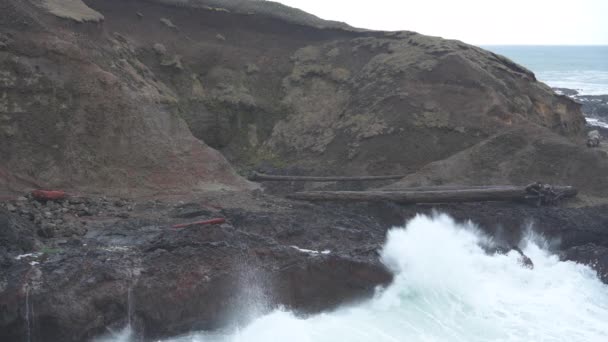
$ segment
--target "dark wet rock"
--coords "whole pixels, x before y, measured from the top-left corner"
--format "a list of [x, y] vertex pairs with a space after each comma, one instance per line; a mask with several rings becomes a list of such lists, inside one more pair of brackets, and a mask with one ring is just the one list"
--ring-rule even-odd
[[603, 282], [608, 284], [608, 245], [598, 245], [594, 243], [589, 243], [584, 245], [572, 247], [562, 252], [560, 255], [562, 259], [573, 261], [590, 266], [590, 267], [596, 271], [598, 276]]
[[526, 205], [507, 205], [499, 203], [474, 204], [459, 205], [439, 205], [431, 207], [422, 206], [420, 212], [431, 213], [434, 209], [452, 215], [456, 220], [463, 221], [471, 220], [497, 240], [508, 246], [517, 246], [520, 240], [527, 234], [534, 232], [549, 240], [551, 247], [557, 250], [564, 250], [574, 246], [581, 245], [592, 242], [604, 246], [608, 246], [608, 205], [590, 207], [576, 208], [535, 207]]
[[4, 209], [0, 208], [0, 249], [4, 249], [4, 251], [10, 251], [22, 253], [31, 251], [35, 245], [35, 226], [28, 220], [26, 220]]
[[168, 213], [169, 216], [173, 218], [193, 218], [203, 216], [210, 216], [212, 213], [212, 211], [208, 209], [203, 207], [200, 203], [187, 203], [183, 204], [177, 206]]
[[68, 199], [68, 203], [72, 205], [76, 205], [84, 203], [84, 199], [80, 197], [71, 197]]
[[124, 218], [125, 219], [130, 217], [129, 213], [125, 212], [119, 212], [121, 213], [117, 213], [116, 216], [120, 218]]
[[40, 237], [47, 238], [51, 238], [55, 237], [56, 233], [56, 229], [55, 231], [56, 226], [54, 224], [48, 223], [44, 223], [40, 224], [40, 226], [37, 231], [37, 233]]
[[[44, 237], [35, 258], [15, 260], [17, 251], [5, 253], [0, 284], [7, 284], [0, 292], [0, 302], [12, 307], [0, 322], [0, 340], [20, 340], [23, 336], [25, 320], [23, 311], [12, 306], [23, 307], [25, 288], [30, 289], [29, 298], [35, 307], [35, 333], [38, 341], [73, 341], [86, 340], [105, 332], [107, 327], [122, 328], [127, 322], [129, 288], [134, 308], [131, 321], [139, 334], [151, 339], [178, 334], [195, 329], [214, 329], [252, 317], [245, 308], [254, 308], [258, 313], [283, 305], [302, 314], [313, 313], [333, 308], [342, 303], [370, 296], [376, 286], [389, 284], [392, 276], [379, 262], [377, 253], [384, 241], [387, 229], [401, 225], [418, 213], [445, 212], [462, 221], [470, 219], [488, 234], [493, 236], [497, 245], [517, 246], [531, 229], [553, 242], [554, 250], [567, 250], [592, 243], [596, 246], [608, 246], [608, 207], [575, 208], [535, 207], [497, 203], [429, 206], [403, 206], [387, 203], [341, 205], [328, 203], [323, 205], [286, 201], [258, 194], [250, 199], [241, 199], [243, 206], [211, 210], [196, 200], [174, 205], [161, 201], [133, 202], [134, 209], [127, 218], [93, 216], [84, 218], [85, 225], [66, 216], [65, 223], [56, 225], [56, 237]], [[204, 217], [210, 212], [215, 217], [225, 217], [226, 224], [172, 229], [171, 225], [199, 216]], [[113, 201], [92, 198], [82, 201], [98, 208], [115, 207]], [[72, 224], [87, 228], [86, 234], [64, 237]], [[10, 215], [34, 230], [33, 223], [5, 210]], [[581, 257], [581, 262], [591, 262], [595, 259]]]
[[[235, 313], [242, 311], [243, 291], [263, 295], [268, 309], [280, 304], [305, 312], [315, 312], [331, 308], [344, 301], [370, 295], [376, 286], [390, 282], [390, 275], [378, 262], [375, 255], [356, 255], [339, 248], [328, 254], [312, 255], [277, 241], [267, 229], [278, 231], [286, 230], [294, 222], [284, 222], [288, 215], [267, 219], [255, 212], [242, 212], [242, 216], [272, 226], [249, 224], [241, 218], [238, 226], [227, 224], [205, 227], [191, 227], [174, 231], [165, 220], [166, 213], [160, 213], [158, 219], [130, 219], [118, 222], [90, 223], [87, 235], [70, 244], [66, 239], [56, 239], [53, 247], [46, 247], [43, 255], [36, 260], [41, 264], [31, 266], [23, 262], [18, 262], [6, 270], [8, 288], [0, 294], [0, 301], [11, 299], [15, 306], [24, 301], [23, 289], [33, 286], [30, 299], [36, 308], [37, 334], [41, 340], [56, 340], [69, 341], [87, 339], [103, 332], [107, 326], [121, 327], [125, 322], [127, 291], [131, 287], [135, 306], [134, 326], [149, 338], [178, 334], [191, 329], [209, 329], [221, 327], [231, 319], [248, 319]], [[1, 337], [11, 340], [22, 336], [23, 318], [17, 311], [3, 326]], [[302, 234], [278, 234], [292, 243], [311, 249], [323, 241], [308, 242]], [[32, 272], [44, 274], [44, 283], [31, 278]], [[328, 223], [321, 218], [317, 229], [328, 229]], [[365, 215], [351, 220], [369, 222]], [[31, 272], [22, 274], [19, 267], [29, 268]], [[76, 304], [66, 298], [79, 298]]]
[[581, 109], [584, 115], [588, 117], [600, 119], [608, 123], [608, 94], [602, 95], [582, 95], [577, 91], [572, 89], [562, 88], [553, 88], [557, 92], [561, 94], [565, 95], [571, 98], [582, 105]]
[[604, 122], [608, 121], [608, 95], [579, 95], [575, 97], [575, 101], [582, 103], [582, 110], [584, 114], [590, 117], [596, 118], [603, 119]]

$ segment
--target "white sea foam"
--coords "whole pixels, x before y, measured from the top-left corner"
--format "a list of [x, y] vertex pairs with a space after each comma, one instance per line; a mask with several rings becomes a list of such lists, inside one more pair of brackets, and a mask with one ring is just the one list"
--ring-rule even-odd
[[105, 336], [94, 339], [93, 342], [132, 342], [135, 340], [133, 331], [129, 325], [123, 329], [119, 331], [111, 331]]
[[459, 225], [447, 216], [430, 217], [418, 216], [407, 224], [407, 228], [395, 228], [389, 231], [386, 244], [381, 252], [382, 261], [395, 273], [394, 282], [371, 299], [360, 304], [305, 318], [299, 317], [288, 311], [277, 310], [253, 320], [249, 325], [221, 333], [197, 333], [169, 340], [173, 342], [196, 341], [214, 342], [235, 341], [287, 341], [291, 342], [336, 341], [459, 341], [465, 342], [488, 341], [533, 341], [608, 342], [608, 286], [602, 284], [590, 268], [571, 262], [563, 262], [542, 248], [531, 237], [522, 242], [522, 249], [535, 262], [534, 270], [521, 267], [518, 254], [514, 252], [503, 255], [488, 255], [479, 246], [492, 241], [478, 233], [473, 225]]
[[608, 122], [603, 121], [595, 118], [586, 118], [586, 121], [588, 125], [593, 126], [600, 127], [608, 129]]
[[24, 258], [36, 258], [40, 256], [42, 254], [38, 253], [29, 253], [25, 254], [22, 254], [15, 257], [16, 260], [20, 260]]
[[608, 94], [608, 71], [592, 70], [571, 70], [567, 71], [540, 71], [535, 73], [538, 79], [552, 87], [572, 89], [578, 91], [580, 95], [604, 95]]
[[330, 254], [332, 252], [329, 250], [318, 251], [316, 250], [304, 249], [297, 246], [292, 245], [291, 247], [301, 252], [313, 255], [321, 254], [326, 255], [326, 254]]

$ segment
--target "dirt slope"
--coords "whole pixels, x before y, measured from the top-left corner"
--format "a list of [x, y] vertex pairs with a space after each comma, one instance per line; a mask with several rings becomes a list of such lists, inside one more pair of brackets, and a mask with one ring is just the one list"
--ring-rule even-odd
[[608, 168], [608, 153], [601, 149], [590, 149], [565, 139], [557, 134], [550, 134], [537, 127], [528, 127], [515, 129], [500, 133], [484, 141], [443, 160], [431, 163], [397, 183], [387, 186], [391, 188], [426, 185], [459, 185], [528, 184], [535, 181], [540, 181], [552, 184], [566, 183], [581, 189], [582, 193], [579, 197], [581, 204], [592, 204], [596, 202], [604, 202], [608, 189], [608, 180], [606, 176]]
[[[131, 1], [126, 3], [111, 1], [87, 1], [94, 8], [106, 16], [105, 28], [128, 36], [140, 59], [169, 87], [178, 94], [180, 115], [185, 119], [194, 135], [214, 147], [220, 149], [237, 168], [247, 170], [258, 167], [311, 173], [356, 174], [376, 174], [388, 172], [413, 172], [429, 162], [445, 158], [513, 125], [535, 123], [572, 138], [582, 131], [584, 122], [577, 105], [536, 81], [532, 73], [505, 58], [466, 44], [407, 32], [371, 32], [333, 26], [320, 30], [317, 23], [303, 23], [289, 15], [277, 15], [273, 12], [240, 11], [227, 1], [226, 6], [205, 8], [205, 1], [199, 2], [198, 10], [183, 10], [183, 6], [160, 6], [157, 2]], [[175, 27], [171, 28], [161, 23], [160, 18], [167, 18]], [[179, 56], [179, 68], [167, 66]], [[160, 1], [166, 5], [175, 1]]]
[[2, 88], [0, 132], [3, 188], [50, 186], [146, 193], [227, 187], [241, 189], [250, 186], [233, 173], [232, 166], [242, 173], [255, 169], [316, 174], [358, 174], [413, 173], [429, 163], [450, 157], [512, 127], [538, 126], [539, 132], [579, 145], [585, 123], [578, 104], [539, 83], [529, 71], [503, 57], [463, 43], [406, 32], [377, 32], [354, 29], [342, 23], [329, 22], [279, 4], [252, 1], [96, 0], [61, 2], [48, 0], [8, 1], [3, 6], [0, 63]]
[[[0, 142], [1, 174], [0, 190], [19, 188], [23, 186], [77, 188], [82, 190], [117, 192], [124, 193], [249, 187], [246, 183], [236, 175], [221, 154], [193, 137], [184, 121], [175, 112], [172, 105], [176, 100], [173, 91], [157, 81], [148, 68], [139, 61], [132, 48], [122, 36], [105, 32], [102, 24], [74, 24], [71, 19], [59, 19], [46, 13], [47, 5], [16, 1], [4, 2], [0, 24], [4, 45], [0, 52]], [[51, 13], [59, 11], [58, 6], [68, 4], [54, 1]], [[61, 12], [68, 17], [76, 12]]]

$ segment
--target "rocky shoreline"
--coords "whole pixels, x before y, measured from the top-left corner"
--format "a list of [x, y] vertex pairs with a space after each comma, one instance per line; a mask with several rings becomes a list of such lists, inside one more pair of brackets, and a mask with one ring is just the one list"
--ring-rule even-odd
[[[303, 314], [329, 310], [341, 304], [370, 296], [376, 287], [390, 283], [392, 276], [379, 262], [377, 252], [384, 242], [386, 231], [393, 226], [400, 226], [417, 214], [447, 213], [459, 221], [472, 220], [486, 233], [494, 237], [498, 245], [516, 246], [529, 229], [545, 237], [562, 259], [585, 263], [595, 269], [602, 280], [608, 282], [608, 206], [576, 208], [534, 207], [524, 204], [485, 203], [461, 205], [400, 206], [393, 204], [308, 204], [257, 193], [216, 194], [202, 198], [151, 200], [127, 200], [92, 197], [45, 203], [25, 198], [5, 202], [0, 210], [0, 302], [3, 314], [0, 318], [0, 340], [23, 340], [28, 332], [41, 341], [83, 341], [102, 334], [109, 328], [119, 330], [129, 322], [140, 337], [145, 340], [177, 335], [194, 330], [212, 330], [243, 320], [281, 305]], [[225, 218], [227, 222], [220, 225], [171, 228], [175, 224], [216, 217]], [[59, 219], [84, 228], [76, 229], [70, 224], [59, 224]], [[49, 235], [49, 225], [57, 224]]]
[[581, 104], [581, 109], [583, 113], [587, 118], [588, 127], [599, 130], [602, 135], [605, 139], [608, 138], [608, 95], [581, 95], [577, 90], [565, 88], [553, 88], [557, 93], [568, 97]]
[[[377, 253], [391, 227], [400, 226], [417, 214], [447, 213], [460, 221], [471, 220], [496, 241], [496, 250], [509, 251], [531, 230], [545, 237], [559, 258], [588, 264], [604, 282], [608, 282], [608, 149], [587, 147], [585, 114], [598, 119], [605, 117], [606, 98], [558, 95], [530, 71], [504, 57], [471, 45], [407, 31], [391, 32], [360, 30], [268, 1], [212, 0], [5, 0], [0, 3], [0, 341], [84, 341], [130, 324], [138, 336], [145, 341], [201, 329], [212, 330], [243, 321], [281, 305], [305, 316], [368, 297], [392, 281], [392, 274], [379, 262]], [[577, 187], [579, 196], [563, 206], [534, 207], [523, 203], [478, 203], [454, 205], [398, 205], [393, 203], [315, 204], [285, 199], [283, 195], [299, 189], [374, 189], [381, 187], [524, 185], [536, 182]], [[243, 177], [254, 170], [280, 175], [343, 176], [405, 175], [397, 183], [256, 184]], [[65, 199], [41, 200], [30, 195], [34, 189], [61, 190], [71, 195]], [[215, 224], [174, 227], [199, 221]]]

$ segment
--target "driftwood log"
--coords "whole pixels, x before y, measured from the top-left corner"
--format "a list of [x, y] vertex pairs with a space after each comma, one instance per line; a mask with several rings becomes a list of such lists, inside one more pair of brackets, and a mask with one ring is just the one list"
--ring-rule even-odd
[[287, 197], [294, 199], [312, 201], [389, 201], [406, 204], [425, 203], [452, 203], [494, 201], [512, 201], [531, 200], [538, 204], [553, 204], [559, 199], [576, 196], [578, 190], [570, 186], [552, 186], [535, 183], [527, 186], [499, 186], [440, 189], [431, 189], [419, 190], [412, 188], [405, 190], [375, 191], [308, 191], [291, 194]]
[[373, 176], [359, 176], [355, 177], [333, 176], [326, 177], [308, 176], [294, 176], [272, 175], [265, 174], [261, 173], [253, 172], [248, 179], [252, 181], [300, 181], [323, 182], [346, 181], [366, 181], [389, 180], [400, 179], [406, 176], [404, 175], [395, 175]]

